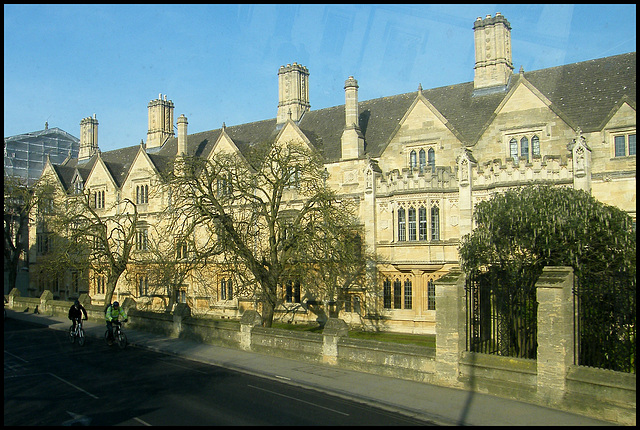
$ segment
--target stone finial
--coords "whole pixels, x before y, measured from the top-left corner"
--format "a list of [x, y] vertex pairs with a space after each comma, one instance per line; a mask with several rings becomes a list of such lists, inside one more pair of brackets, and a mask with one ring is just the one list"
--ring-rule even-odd
[[522, 65], [521, 66], [519, 70], [519, 74], [522, 75], [524, 74], [524, 69]]
[[423, 90], [421, 83], [419, 83], [418, 90], [418, 92], [422, 92]]

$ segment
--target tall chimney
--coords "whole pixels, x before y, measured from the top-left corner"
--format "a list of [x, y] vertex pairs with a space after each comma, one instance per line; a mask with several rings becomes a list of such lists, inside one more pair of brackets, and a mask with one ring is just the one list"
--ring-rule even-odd
[[177, 156], [182, 156], [186, 155], [187, 151], [187, 128], [188, 122], [186, 117], [182, 114], [177, 120], [178, 136], [178, 143]]
[[304, 113], [310, 109], [308, 84], [309, 76], [309, 72], [307, 68], [294, 62], [293, 65], [288, 64], [285, 66], [281, 66], [278, 72], [279, 80], [279, 100], [277, 118], [277, 124], [284, 124], [289, 118], [295, 121], [299, 121], [302, 117]]
[[342, 159], [349, 159], [360, 158], [364, 153], [364, 138], [359, 127], [358, 96], [358, 85], [357, 81], [352, 75], [345, 82], [344, 91], [345, 89], [345, 127], [341, 138], [342, 154]]
[[80, 125], [80, 144], [78, 156], [78, 161], [82, 162], [88, 160], [98, 149], [98, 121], [95, 113], [92, 117], [88, 117], [81, 120]]
[[348, 127], [352, 125], [359, 127], [358, 108], [358, 85], [357, 80], [355, 80], [353, 76], [349, 76], [349, 78], [345, 82], [344, 90], [345, 88], [345, 126]]
[[160, 93], [158, 99], [150, 101], [148, 105], [148, 130], [146, 148], [148, 149], [162, 146], [168, 138], [174, 136], [173, 125], [173, 117], [174, 105], [172, 101], [167, 99], [166, 94], [163, 98]]
[[506, 87], [514, 68], [512, 62], [510, 33], [511, 29], [509, 22], [498, 12], [494, 18], [487, 14], [485, 19], [478, 17], [474, 23], [475, 56], [474, 79], [474, 90], [487, 88], [500, 87]]

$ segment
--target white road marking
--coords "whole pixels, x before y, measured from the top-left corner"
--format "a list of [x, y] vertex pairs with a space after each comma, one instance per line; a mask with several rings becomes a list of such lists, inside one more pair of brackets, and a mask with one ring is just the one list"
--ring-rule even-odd
[[275, 377], [281, 379], [286, 380], [290, 380], [288, 381], [292, 380], [290, 378], [278, 375], [275, 375]]
[[133, 417], [133, 419], [146, 426], [152, 426], [152, 425], [141, 419], [137, 417]]
[[26, 363], [29, 361], [27, 360], [26, 360], [11, 353], [5, 350], [4, 349], [4, 353], [8, 354], [9, 355]]
[[267, 392], [283, 397], [294, 400], [314, 406], [320, 408], [328, 410], [342, 415], [349, 416], [349, 414], [326, 407], [322, 406], [296, 398], [285, 395], [269, 390], [251, 385], [248, 384], [248, 386], [253, 388]]
[[73, 384], [54, 374], [49, 372], [48, 374], [69, 385], [86, 394], [95, 399], [99, 399], [98, 397], [92, 394]]

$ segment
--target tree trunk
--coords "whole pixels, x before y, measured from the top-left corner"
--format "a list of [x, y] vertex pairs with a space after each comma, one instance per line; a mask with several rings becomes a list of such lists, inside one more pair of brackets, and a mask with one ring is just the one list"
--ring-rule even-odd
[[8, 292], [9, 292], [14, 288], [16, 287], [16, 282], [18, 269], [17, 269], [19, 261], [19, 259], [17, 258], [11, 258], [13, 259], [9, 262], [8, 273], [8, 283], [9, 287]]
[[274, 315], [274, 311], [275, 307], [269, 300], [265, 300], [263, 304], [263, 325], [266, 327], [271, 327], [273, 322]]
[[104, 311], [106, 311], [107, 307], [112, 303], [113, 295], [115, 291], [116, 286], [119, 279], [124, 270], [118, 270], [113, 272], [108, 276], [107, 281], [106, 291], [104, 305]]

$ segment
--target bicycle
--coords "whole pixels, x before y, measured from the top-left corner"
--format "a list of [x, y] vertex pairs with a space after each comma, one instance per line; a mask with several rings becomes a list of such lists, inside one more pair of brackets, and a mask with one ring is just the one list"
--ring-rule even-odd
[[[113, 339], [118, 345], [123, 350], [127, 345], [128, 341], [125, 333], [122, 328], [124, 321], [115, 321], [111, 324], [113, 324]], [[108, 328], [105, 332], [105, 341], [110, 347], [109, 331]]]
[[75, 328], [73, 324], [69, 330], [69, 337], [71, 344], [75, 343], [76, 337], [79, 345], [84, 346], [86, 338], [84, 330], [82, 327], [82, 318], [77, 318], [76, 321]]

